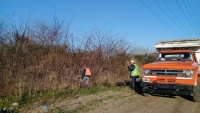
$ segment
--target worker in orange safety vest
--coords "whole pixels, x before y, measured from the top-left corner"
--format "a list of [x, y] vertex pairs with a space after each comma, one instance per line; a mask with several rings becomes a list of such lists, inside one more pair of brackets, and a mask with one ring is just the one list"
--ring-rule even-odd
[[80, 86], [81, 86], [83, 81], [87, 82], [86, 83], [86, 86], [88, 89], [89, 85], [89, 81], [91, 76], [91, 72], [89, 68], [86, 66], [84, 66], [84, 68], [82, 72], [82, 78], [81, 76]]

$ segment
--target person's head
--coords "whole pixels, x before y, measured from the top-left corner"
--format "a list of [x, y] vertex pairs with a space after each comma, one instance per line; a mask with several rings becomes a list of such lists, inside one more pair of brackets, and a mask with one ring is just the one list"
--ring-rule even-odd
[[135, 64], [135, 61], [133, 60], [131, 60], [131, 64]]

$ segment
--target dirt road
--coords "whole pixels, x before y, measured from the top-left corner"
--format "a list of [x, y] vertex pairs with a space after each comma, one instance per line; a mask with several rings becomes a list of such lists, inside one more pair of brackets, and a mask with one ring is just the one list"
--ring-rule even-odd
[[156, 95], [148, 97], [144, 97], [139, 93], [133, 91], [127, 88], [123, 88], [123, 89], [116, 91], [111, 90], [94, 95], [80, 96], [75, 97], [77, 98], [62, 100], [59, 102], [54, 103], [50, 104], [46, 110], [42, 110], [42, 109], [41, 105], [40, 105], [33, 107], [29, 107], [29, 109], [21, 109], [21, 112], [32, 113], [85, 113], [200, 113], [200, 103], [197, 103], [192, 101], [192, 97], [187, 96], [183, 97], [179, 96], [170, 97], [168, 96]]
[[158, 96], [145, 97], [139, 94], [132, 92], [133, 93], [130, 92], [128, 96], [122, 96], [122, 98], [118, 98], [107, 101], [106, 104], [104, 104], [89, 111], [88, 113], [134, 113], [132, 112], [137, 113], [200, 113], [200, 103], [197, 103], [193, 102], [191, 97], [183, 97], [177, 96], [173, 97], [157, 95]]

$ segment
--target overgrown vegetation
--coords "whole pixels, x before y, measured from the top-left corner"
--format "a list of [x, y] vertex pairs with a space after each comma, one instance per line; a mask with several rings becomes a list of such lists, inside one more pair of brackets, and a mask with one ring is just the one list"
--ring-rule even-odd
[[[95, 88], [87, 92], [83, 91], [82, 94], [94, 93], [102, 89], [98, 89], [97, 86], [112, 86], [118, 81], [124, 81], [128, 76], [127, 65], [131, 59], [135, 59], [138, 63], [140, 67], [144, 62], [143, 56], [137, 56], [135, 50], [137, 48], [129, 46], [119, 35], [114, 35], [110, 32], [103, 32], [95, 27], [90, 31], [83, 34], [78, 34], [79, 37], [75, 36], [70, 29], [71, 22], [67, 23], [61, 22], [54, 18], [52, 22], [43, 22], [39, 21], [35, 22], [25, 22], [18, 26], [14, 23], [9, 23], [4, 20], [0, 23], [0, 107], [9, 106], [13, 102], [18, 102], [23, 105], [29, 103], [34, 102], [36, 98], [45, 98], [45, 96], [54, 96], [55, 98], [63, 93], [67, 93], [67, 95], [76, 95], [76, 91], [81, 74], [82, 68], [85, 64], [92, 69], [92, 77], [90, 82], [90, 86]], [[147, 52], [147, 49], [141, 48], [142, 52]], [[82, 90], [78, 90], [80, 93]]]

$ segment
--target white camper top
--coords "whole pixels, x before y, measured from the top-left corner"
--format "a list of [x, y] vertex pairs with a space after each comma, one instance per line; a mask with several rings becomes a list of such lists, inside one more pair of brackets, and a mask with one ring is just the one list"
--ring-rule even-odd
[[200, 38], [195, 38], [197, 39], [191, 39], [175, 40], [163, 41], [157, 42], [155, 45], [155, 49], [156, 47], [157, 51], [165, 50], [169, 50], [180, 49], [178, 50], [182, 49], [189, 50], [193, 50], [195, 53], [198, 61], [200, 64]]
[[161, 48], [177, 48], [182, 47], [186, 48], [191, 47], [200, 47], [200, 38], [196, 38], [198, 39], [190, 39], [176, 40], [162, 41], [156, 43], [155, 46], [156, 49]]

